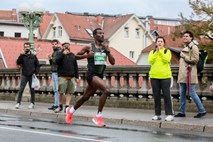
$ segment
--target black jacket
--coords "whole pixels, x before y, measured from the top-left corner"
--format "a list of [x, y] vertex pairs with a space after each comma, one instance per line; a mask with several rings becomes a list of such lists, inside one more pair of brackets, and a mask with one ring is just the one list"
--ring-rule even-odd
[[69, 77], [73, 77], [77, 78], [79, 77], [78, 70], [78, 66], [77, 62], [75, 58], [75, 56], [72, 52], [66, 55], [63, 54], [63, 50], [58, 54], [58, 58], [57, 56], [56, 61], [58, 65], [58, 76], [61, 77], [59, 76]]
[[16, 62], [18, 66], [19, 64], [22, 68], [22, 75], [27, 76], [32, 76], [33, 74], [37, 74], [39, 73], [40, 65], [39, 67], [39, 62], [36, 56], [30, 53], [31, 54], [21, 54], [18, 58]]
[[56, 62], [56, 59], [61, 50], [61, 49], [62, 48], [58, 47], [55, 49], [54, 50], [52, 54], [52, 58], [49, 60], [51, 67], [51, 71], [53, 72], [57, 72], [58, 66]]

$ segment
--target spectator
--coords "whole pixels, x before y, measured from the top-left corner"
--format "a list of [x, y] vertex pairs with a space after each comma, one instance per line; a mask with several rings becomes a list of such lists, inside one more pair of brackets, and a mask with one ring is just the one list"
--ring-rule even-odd
[[51, 41], [52, 45], [53, 53], [49, 55], [48, 56], [51, 67], [52, 75], [52, 84], [54, 95], [54, 105], [53, 103], [52, 107], [48, 108], [50, 110], [54, 110], [58, 108], [59, 106], [59, 99], [58, 84], [58, 66], [56, 62], [56, 58], [61, 51], [61, 49], [58, 44], [59, 44], [59, 41], [55, 39], [53, 41], [52, 39], [52, 43]]
[[60, 92], [59, 100], [59, 104], [60, 102], [59, 108], [55, 109], [55, 111], [56, 113], [63, 110], [63, 94], [66, 94], [66, 104], [64, 110], [64, 112], [66, 112], [66, 108], [69, 107], [71, 99], [71, 93], [72, 95], [75, 91], [77, 79], [79, 78], [78, 70], [78, 66], [77, 62], [75, 58], [75, 55], [71, 52], [69, 43], [63, 43], [62, 46], [62, 50], [59, 54], [56, 60], [56, 61], [58, 65], [59, 86], [59, 94]]
[[161, 120], [161, 89], [162, 91], [164, 100], [165, 112], [165, 113], [167, 116], [165, 119], [165, 121], [173, 121], [174, 119], [173, 112], [173, 108], [170, 91], [171, 78], [172, 76], [170, 65], [171, 58], [171, 54], [170, 50], [165, 48], [165, 39], [162, 37], [158, 37], [156, 40], [156, 48], [150, 52], [148, 57], [148, 61], [151, 65], [151, 69], [150, 70], [149, 75], [151, 79], [152, 90], [153, 92], [155, 107], [155, 116], [151, 118], [153, 119], [151, 120]]
[[33, 55], [30, 50], [30, 44], [31, 43], [27, 42], [23, 44], [25, 45], [24, 46], [23, 53], [21, 53], [16, 62], [19, 67], [20, 65], [22, 73], [21, 76], [21, 80], [20, 87], [18, 93], [17, 100], [17, 104], [15, 106], [16, 109], [20, 109], [19, 108], [21, 104], [21, 103], [23, 92], [27, 83], [29, 84], [29, 85], [31, 96], [30, 102], [31, 102], [28, 108], [31, 109], [33, 109], [35, 104], [35, 92], [34, 88], [31, 87], [32, 82], [32, 78], [33, 74], [38, 74], [40, 69], [39, 62], [36, 56], [37, 55]]
[[189, 31], [185, 31], [183, 37], [184, 47], [180, 54], [179, 69], [178, 80], [179, 86], [180, 102], [179, 113], [174, 117], [185, 117], [186, 101], [186, 96], [188, 75], [188, 71], [190, 71], [190, 79], [191, 77], [190, 84], [190, 88], [187, 89], [190, 90], [190, 96], [193, 100], [197, 106], [199, 113], [193, 117], [196, 118], [200, 118], [206, 115], [206, 111], [202, 104], [202, 103], [196, 92], [195, 87], [198, 82], [197, 67], [196, 65], [199, 59], [199, 50], [197, 46], [193, 42], [193, 37], [194, 39], [193, 33]]

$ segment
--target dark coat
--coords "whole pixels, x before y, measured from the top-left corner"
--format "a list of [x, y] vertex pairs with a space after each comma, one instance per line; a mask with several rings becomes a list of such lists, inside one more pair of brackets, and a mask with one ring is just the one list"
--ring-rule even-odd
[[18, 58], [16, 62], [18, 66], [19, 64], [22, 68], [22, 75], [27, 76], [32, 76], [34, 74], [38, 74], [40, 69], [39, 61], [38, 60], [36, 56], [37, 55], [34, 55], [30, 53], [31, 54], [21, 54]]
[[51, 71], [53, 72], [57, 72], [58, 68], [58, 66], [56, 62], [56, 59], [58, 55], [61, 51], [61, 49], [62, 48], [58, 47], [55, 49], [54, 50], [52, 54], [52, 58], [49, 60], [51, 67]]
[[63, 54], [63, 49], [58, 55], [57, 59], [56, 60], [56, 61], [58, 65], [58, 76], [61, 77], [59, 76], [69, 77], [73, 77], [77, 78], [79, 77], [78, 70], [78, 66], [77, 62], [75, 58], [75, 56], [72, 52], [66, 55]]

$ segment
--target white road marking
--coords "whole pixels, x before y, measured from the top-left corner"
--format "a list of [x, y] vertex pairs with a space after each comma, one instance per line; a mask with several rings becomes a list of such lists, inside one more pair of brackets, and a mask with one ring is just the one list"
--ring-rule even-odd
[[14, 128], [2, 127], [0, 127], [0, 129], [4, 129], [18, 131], [32, 133], [46, 135], [54, 136], [68, 138], [78, 139], [83, 140], [97, 142], [112, 142], [110, 141], [106, 141], [93, 139], [80, 137], [72, 136], [68, 136], [57, 134], [48, 133], [44, 132], [40, 132], [36, 131], [26, 130]]

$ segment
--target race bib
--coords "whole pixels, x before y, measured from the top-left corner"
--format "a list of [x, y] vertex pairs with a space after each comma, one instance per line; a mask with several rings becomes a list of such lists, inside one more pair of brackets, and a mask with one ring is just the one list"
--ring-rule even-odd
[[94, 59], [94, 64], [97, 65], [106, 65], [106, 53], [100, 52], [95, 52]]

